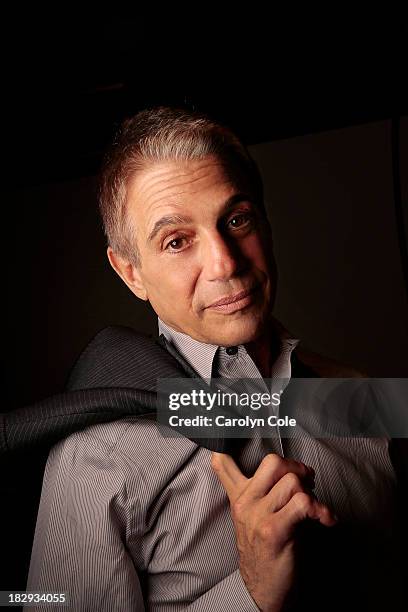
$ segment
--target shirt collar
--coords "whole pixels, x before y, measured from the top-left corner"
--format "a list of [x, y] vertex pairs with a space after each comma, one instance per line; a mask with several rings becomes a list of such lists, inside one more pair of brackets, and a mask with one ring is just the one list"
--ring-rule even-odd
[[213, 362], [218, 346], [197, 341], [186, 334], [175, 330], [166, 324], [158, 317], [159, 336], [162, 332], [167, 340], [172, 343], [175, 347], [194, 369], [201, 378], [206, 379], [211, 379]]
[[[175, 330], [165, 323], [158, 317], [158, 323], [159, 335], [163, 333], [167, 340], [175, 346], [175, 347], [194, 369], [201, 378], [210, 380], [212, 376], [212, 370], [214, 358], [218, 349], [223, 348], [218, 345], [209, 344], [196, 340], [185, 334]], [[301, 340], [296, 338], [278, 321], [273, 316], [271, 318], [273, 329], [280, 340], [281, 352], [277, 359], [278, 362], [283, 354], [289, 355]], [[246, 348], [243, 344], [238, 346], [239, 353], [246, 352]]]

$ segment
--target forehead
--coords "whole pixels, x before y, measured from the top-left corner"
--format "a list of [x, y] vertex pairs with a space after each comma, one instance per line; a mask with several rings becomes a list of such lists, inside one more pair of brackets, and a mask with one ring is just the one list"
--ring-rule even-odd
[[216, 157], [211, 156], [201, 159], [184, 161], [178, 160], [172, 160], [154, 163], [134, 176], [128, 187], [128, 211], [138, 215], [150, 215], [164, 206], [192, 206], [191, 196], [195, 196], [195, 203], [201, 199], [206, 200], [218, 197], [221, 192], [233, 192], [234, 188], [221, 163]]
[[163, 199], [170, 198], [174, 201], [186, 194], [215, 189], [221, 186], [232, 187], [231, 183], [220, 161], [215, 157], [210, 156], [202, 159], [184, 161], [176, 160], [171, 160], [160, 162], [155, 162], [148, 166], [131, 179], [129, 186], [129, 201], [138, 204], [144, 204], [153, 205]]

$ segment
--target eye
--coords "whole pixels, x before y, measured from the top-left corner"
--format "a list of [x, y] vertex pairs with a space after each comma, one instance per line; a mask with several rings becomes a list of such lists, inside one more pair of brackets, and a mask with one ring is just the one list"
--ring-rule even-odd
[[185, 242], [186, 238], [185, 236], [179, 236], [175, 238], [174, 238], [167, 243], [165, 247], [165, 250], [176, 251], [178, 251], [182, 250], [182, 244], [180, 245], [184, 239]]
[[234, 229], [239, 229], [243, 227], [246, 227], [252, 222], [253, 218], [251, 213], [249, 212], [244, 212], [246, 213], [242, 213], [238, 214], [231, 218], [227, 224], [228, 225]]

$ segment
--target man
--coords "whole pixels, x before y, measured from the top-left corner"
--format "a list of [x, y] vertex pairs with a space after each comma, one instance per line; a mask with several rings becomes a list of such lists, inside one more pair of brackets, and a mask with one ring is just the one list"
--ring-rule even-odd
[[[27, 590], [65, 592], [73, 610], [197, 610], [220, 611], [305, 609], [313, 603], [315, 609], [339, 609], [386, 604], [389, 588], [398, 589], [385, 569], [397, 563], [386, 526], [394, 517], [395, 476], [385, 439], [301, 442], [256, 436], [245, 442], [235, 454], [215, 453], [185, 437], [167, 438], [153, 420], [128, 418], [92, 426], [70, 436], [52, 448], [45, 472]], [[157, 315], [162, 344], [201, 378], [290, 378], [295, 358], [320, 376], [352, 376], [356, 373], [297, 350], [297, 342], [272, 316], [277, 278], [270, 227], [264, 210], [260, 177], [244, 146], [229, 130], [200, 115], [167, 107], [140, 113], [124, 124], [107, 160], [102, 179], [100, 208], [108, 243], [107, 254], [111, 265], [135, 296], [150, 303]], [[359, 580], [380, 575], [385, 587], [371, 589], [375, 596], [367, 600], [368, 587]], [[377, 527], [385, 528], [372, 550], [372, 535]], [[128, 361], [121, 368], [134, 368], [138, 365]]]

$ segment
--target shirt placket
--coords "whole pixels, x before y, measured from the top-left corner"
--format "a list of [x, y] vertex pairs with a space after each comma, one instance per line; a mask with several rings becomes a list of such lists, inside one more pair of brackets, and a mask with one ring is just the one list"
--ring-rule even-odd
[[[270, 390], [254, 362], [243, 346], [239, 347], [229, 347], [226, 349], [221, 348], [218, 357], [218, 365], [217, 372], [218, 376], [228, 378], [240, 378], [244, 379], [243, 386], [248, 393], [262, 392], [271, 395], [273, 389], [279, 382], [276, 376], [272, 378]], [[271, 431], [275, 432], [268, 437], [262, 436], [263, 444], [269, 452], [278, 453], [284, 458], [284, 453], [279, 425], [277, 425]], [[279, 417], [279, 406], [274, 410], [271, 404], [271, 411], [274, 416]], [[252, 379], [255, 382], [251, 383]]]

